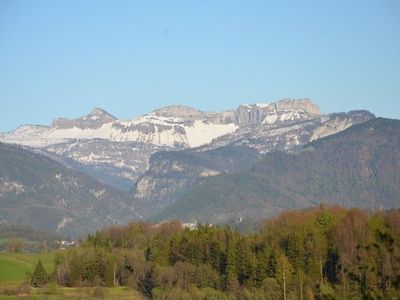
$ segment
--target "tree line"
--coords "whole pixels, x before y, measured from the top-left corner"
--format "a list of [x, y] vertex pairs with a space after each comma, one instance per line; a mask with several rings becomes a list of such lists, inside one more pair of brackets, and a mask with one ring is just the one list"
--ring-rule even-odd
[[88, 236], [80, 247], [57, 252], [54, 272], [49, 278], [62, 286], [127, 286], [138, 290], [150, 299], [310, 299], [400, 299], [400, 210], [370, 213], [357, 209], [346, 209], [339, 207], [321, 207], [299, 211], [288, 211], [275, 218], [263, 222], [255, 233], [242, 234], [228, 227], [201, 225], [195, 230], [183, 229], [180, 223], [175, 221], [158, 224], [134, 223], [121, 227], [110, 227]]

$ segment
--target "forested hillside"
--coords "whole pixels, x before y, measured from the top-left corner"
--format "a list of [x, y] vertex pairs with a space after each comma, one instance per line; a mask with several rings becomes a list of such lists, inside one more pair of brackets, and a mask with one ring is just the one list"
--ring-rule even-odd
[[88, 237], [81, 247], [61, 252], [57, 256], [53, 279], [63, 286], [91, 286], [98, 285], [113, 286], [117, 285], [130, 286], [151, 299], [397, 299], [400, 295], [400, 212], [396, 210], [373, 213], [355, 209], [348, 210], [338, 207], [327, 208], [318, 207], [310, 210], [284, 212], [278, 217], [264, 222], [256, 233], [242, 235], [228, 227], [199, 226], [196, 230], [183, 229], [180, 223], [172, 222], [153, 225], [142, 223], [133, 223], [124, 227], [107, 228]]
[[106, 185], [88, 176], [65, 167], [53, 160], [33, 152], [29, 149], [14, 145], [0, 143], [0, 219], [2, 223], [25, 224], [41, 230], [48, 230], [62, 234], [68, 237], [76, 237], [83, 233], [92, 232], [109, 224], [120, 224], [132, 220], [135, 216], [126, 194], [119, 190]]
[[286, 209], [304, 208], [325, 203], [368, 209], [387, 209], [399, 207], [400, 183], [400, 120], [376, 118], [361, 124], [355, 125], [337, 134], [311, 142], [295, 152], [274, 152], [266, 154], [263, 160], [257, 163], [247, 171], [211, 177], [196, 186], [184, 195], [181, 200], [165, 209], [154, 220], [176, 219], [183, 220], [196, 220], [200, 222], [224, 223], [232, 219], [246, 218], [257, 219], [273, 215]]

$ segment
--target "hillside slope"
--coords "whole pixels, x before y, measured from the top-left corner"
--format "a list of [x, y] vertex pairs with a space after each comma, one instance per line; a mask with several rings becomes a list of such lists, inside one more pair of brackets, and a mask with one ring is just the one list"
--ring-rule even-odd
[[135, 217], [133, 209], [129, 204], [128, 197], [121, 191], [103, 184], [90, 177], [69, 169], [50, 159], [17, 146], [0, 143], [0, 221], [17, 224], [26, 224], [37, 228], [55, 231], [68, 235], [76, 236], [81, 233], [92, 231], [110, 224], [124, 223]]
[[150, 167], [143, 176], [139, 179], [135, 188], [135, 195], [134, 202], [135, 206], [142, 216], [147, 217], [165, 208], [183, 195], [188, 190], [196, 184], [211, 176], [241, 171], [250, 167], [258, 161], [261, 157], [257, 150], [248, 147], [238, 146], [227, 146], [207, 151], [192, 151], [188, 150], [180, 151], [165, 151], [159, 152], [153, 155], [150, 161]]
[[166, 209], [153, 219], [167, 219], [194, 220], [201, 222], [226, 222], [236, 218], [263, 218], [274, 214], [284, 209], [308, 207], [322, 202], [369, 209], [400, 207], [400, 121], [378, 118], [353, 126], [340, 133], [309, 143], [300, 150], [293, 153], [276, 152], [268, 153], [262, 161], [254, 165], [250, 170], [233, 174], [216, 176], [197, 185], [179, 201]]

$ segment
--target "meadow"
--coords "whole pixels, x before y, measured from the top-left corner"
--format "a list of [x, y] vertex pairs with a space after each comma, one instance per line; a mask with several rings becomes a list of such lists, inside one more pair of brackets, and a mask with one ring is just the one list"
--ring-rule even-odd
[[0, 300], [27, 299], [41, 299], [56, 300], [64, 299], [68, 300], [83, 299], [107, 299], [134, 300], [143, 299], [138, 292], [125, 287], [105, 288], [96, 287], [80, 288], [73, 288], [59, 287], [54, 284], [41, 288], [29, 288], [30, 291], [29, 296], [17, 291], [23, 283], [29, 281], [29, 274], [32, 273], [39, 259], [42, 261], [43, 265], [48, 273], [53, 272], [54, 266], [54, 261], [55, 252], [50, 252], [46, 253], [0, 253]]
[[34, 268], [40, 258], [47, 272], [52, 272], [54, 265], [53, 258], [54, 260], [54, 252], [50, 252], [48, 253], [41, 253], [37, 254], [25, 253], [0, 253], [0, 287], [13, 287], [17, 285], [26, 280], [29, 273], [33, 272]]

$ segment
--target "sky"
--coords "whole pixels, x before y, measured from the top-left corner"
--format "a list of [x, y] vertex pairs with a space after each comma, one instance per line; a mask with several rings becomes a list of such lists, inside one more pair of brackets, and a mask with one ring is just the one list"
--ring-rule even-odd
[[119, 118], [130, 119], [165, 105], [182, 104], [209, 111], [231, 110], [244, 103], [272, 102], [285, 98], [310, 98], [326, 113], [366, 108], [378, 116], [400, 119], [400, 0], [322, 1], [213, 0], [157, 1], [98, 1], [62, 0], [56, 1], [0, 0], [0, 132], [9, 131], [22, 124], [49, 124], [57, 117], [75, 118], [86, 114], [95, 107], [101, 107]]

